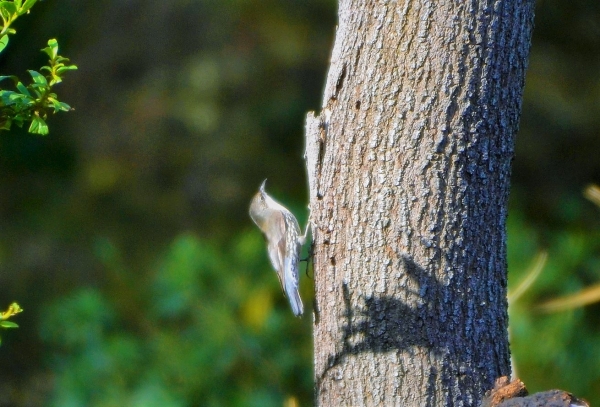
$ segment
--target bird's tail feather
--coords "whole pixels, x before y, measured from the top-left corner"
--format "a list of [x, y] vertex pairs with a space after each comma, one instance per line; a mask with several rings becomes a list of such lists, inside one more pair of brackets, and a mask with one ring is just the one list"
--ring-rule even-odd
[[289, 301], [293, 312], [296, 317], [301, 317], [304, 310], [302, 301], [298, 291], [298, 289], [295, 285], [291, 284], [286, 284], [286, 295]]

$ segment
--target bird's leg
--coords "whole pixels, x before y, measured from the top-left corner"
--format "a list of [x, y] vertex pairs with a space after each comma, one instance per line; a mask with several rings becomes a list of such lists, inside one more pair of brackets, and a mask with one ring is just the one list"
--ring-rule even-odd
[[307, 263], [305, 272], [306, 276], [310, 278], [309, 274], [308, 273], [309, 267], [309, 263], [310, 261], [313, 257], [314, 242], [311, 242], [308, 254], [306, 258], [299, 261], [306, 261]]
[[[310, 209], [310, 205], [308, 206], [309, 210], [309, 215], [306, 227], [305, 226], [305, 231], [303, 236], [299, 236], [298, 241], [303, 247], [305, 245], [309, 232], [310, 230], [311, 232], [311, 217], [312, 213]], [[314, 242], [311, 240], [310, 245], [307, 257], [303, 259], [298, 260], [301, 261], [306, 261], [307, 263], [306, 269], [305, 274], [306, 272], [307, 277], [309, 277], [308, 272], [309, 266], [309, 262], [313, 255]]]

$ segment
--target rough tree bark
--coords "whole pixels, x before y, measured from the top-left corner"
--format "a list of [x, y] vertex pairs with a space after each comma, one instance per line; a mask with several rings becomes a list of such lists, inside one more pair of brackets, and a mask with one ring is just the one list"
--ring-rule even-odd
[[533, 21], [534, 0], [374, 1], [340, 0], [339, 22], [320, 115], [308, 114], [306, 127], [311, 216], [315, 244], [314, 253], [316, 295], [314, 321], [316, 404], [323, 406], [399, 405], [404, 406], [475, 406], [498, 377], [510, 374], [506, 289], [506, 220], [510, 167], [521, 108], [521, 100]]

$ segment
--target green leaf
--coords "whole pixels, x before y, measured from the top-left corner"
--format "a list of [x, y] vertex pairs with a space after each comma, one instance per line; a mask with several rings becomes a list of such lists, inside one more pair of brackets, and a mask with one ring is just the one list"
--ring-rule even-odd
[[5, 121], [0, 124], [0, 130], [10, 130], [12, 122], [10, 118], [6, 118]]
[[1, 106], [9, 106], [13, 105], [18, 102], [17, 101], [18, 99], [23, 97], [24, 96], [20, 94], [12, 91], [0, 91], [0, 100]]
[[27, 13], [32, 6], [38, 1], [36, 0], [26, 0], [24, 4], [20, 7], [19, 12], [20, 15]]
[[19, 82], [18, 77], [13, 75], [2, 75], [4, 76], [0, 76], [0, 81], [10, 78], [11, 79], [14, 81], [15, 85]]
[[68, 66], [64, 66], [57, 69], [56, 72], [59, 76], [60, 75], [67, 71], [76, 70], [78, 69], [76, 65], [66, 65]]
[[4, 30], [10, 24], [13, 17], [7, 9], [0, 3], [0, 14], [3, 20], [4, 24]]
[[5, 321], [0, 321], [0, 327], [5, 328], [18, 328], [18, 324], [15, 323], [11, 321], [9, 321], [3, 320]]
[[55, 112], [55, 113], [60, 110], [60, 102], [56, 99], [53, 97], [48, 97], [47, 99], [53, 107]]
[[69, 111], [72, 109], [71, 108], [67, 103], [61, 102], [56, 99], [56, 95], [53, 96], [55, 97], [48, 97], [48, 100], [51, 104], [54, 109], [54, 113], [58, 112], [59, 111]]
[[47, 81], [45, 76], [38, 72], [30, 69], [27, 71], [33, 80], [33, 81], [39, 85], [49, 86], [48, 85], [48, 81]]
[[63, 102], [59, 102], [59, 110], [67, 112], [73, 110], [69, 104]]
[[20, 128], [22, 128], [25, 120], [24, 116], [18, 115], [17, 116], [13, 118], [13, 123], [17, 125]]
[[8, 91], [0, 91], [0, 103], [2, 107], [11, 105], [12, 104], [12, 100], [11, 96], [16, 92]]
[[1, 37], [0, 38], [0, 51], [1, 53], [8, 44], [9, 40], [8, 34], [7, 36], [6, 34]]
[[7, 13], [12, 16], [12, 15], [17, 14], [17, 9], [14, 3], [9, 1], [3, 1], [1, 2], [0, 3], [0, 8], [6, 10]]
[[53, 73], [51, 73], [51, 77], [50, 86], [52, 86], [54, 85], [62, 82], [62, 78], [59, 76]]
[[43, 119], [38, 116], [34, 116], [28, 131], [33, 134], [46, 135], [49, 133], [49, 129], [46, 123]]
[[15, 105], [17, 110], [22, 110], [34, 105], [36, 101], [32, 97], [21, 94], [16, 92], [8, 91], [1, 91], [4, 93], [0, 93], [1, 103], [5, 106], [10, 106]]
[[16, 87], [22, 94], [30, 97], [32, 96], [26, 86], [22, 84], [23, 83], [19, 81], [16, 85]]
[[56, 39], [50, 39], [48, 42], [48, 47], [42, 49], [42, 51], [46, 53], [50, 58], [51, 60], [55, 60], [58, 54], [58, 44]]

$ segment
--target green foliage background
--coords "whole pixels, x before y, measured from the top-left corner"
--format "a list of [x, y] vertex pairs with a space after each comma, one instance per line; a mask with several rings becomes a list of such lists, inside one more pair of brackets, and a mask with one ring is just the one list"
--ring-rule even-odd
[[[333, 1], [251, 1], [147, 0], [90, 2], [58, 0], [37, 3], [33, 12], [15, 23], [18, 32], [0, 58], [0, 74], [19, 74], [45, 63], [39, 50], [51, 38], [57, 38], [63, 52], [79, 67], [60, 88], [60, 97], [77, 111], [52, 117], [49, 138], [14, 131], [0, 136], [0, 292], [5, 306], [16, 299], [26, 311], [14, 318], [21, 328], [4, 333], [0, 357], [0, 406], [222, 406], [279, 406], [294, 399], [304, 406], [312, 403], [312, 352], [310, 315], [300, 320], [293, 318], [268, 262], [261, 237], [247, 216], [248, 201], [264, 177], [269, 177], [270, 190], [305, 221], [307, 193], [302, 159], [304, 112], [318, 109], [334, 33], [336, 5]], [[514, 170], [509, 222], [509, 262], [511, 287], [520, 281], [539, 249], [546, 248], [550, 259], [540, 279], [511, 309], [512, 346], [519, 375], [533, 391], [559, 387], [571, 391], [595, 403], [600, 403], [600, 305], [549, 315], [534, 310], [537, 303], [600, 281], [600, 211], [580, 195], [589, 182], [600, 183], [600, 4], [595, 0], [539, 0]], [[302, 293], [310, 309], [312, 280], [303, 278]]]

